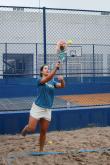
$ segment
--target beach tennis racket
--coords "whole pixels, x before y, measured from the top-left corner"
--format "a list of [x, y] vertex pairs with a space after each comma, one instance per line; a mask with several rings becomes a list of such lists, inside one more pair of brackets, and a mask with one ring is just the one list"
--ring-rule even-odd
[[72, 40], [68, 40], [67, 42], [63, 40], [61, 40], [57, 42], [57, 47], [58, 57], [58, 61], [63, 64], [65, 61], [66, 63], [67, 52], [68, 51], [66, 51], [68, 46], [72, 44]]
[[[56, 53], [58, 57], [58, 62], [62, 64], [62, 66], [64, 62], [66, 62], [67, 53], [66, 49], [67, 51], [67, 46], [73, 43], [71, 42], [73, 41], [69, 40], [67, 42], [64, 40], [59, 40], [56, 45], [56, 52], [58, 53]], [[55, 64], [51, 64], [51, 68], [53, 68], [53, 65]]]
[[[62, 64], [66, 61], [66, 57], [67, 53], [66, 52], [65, 46], [61, 45], [57, 45], [56, 56], [57, 56], [56, 61], [57, 59], [58, 63]], [[51, 69], [55, 68], [54, 67], [54, 63], [50, 65]]]
[[58, 58], [58, 62], [62, 64], [66, 61], [66, 57], [67, 53], [66, 54], [67, 43], [63, 40], [61, 40], [57, 42], [57, 48], [56, 46]]

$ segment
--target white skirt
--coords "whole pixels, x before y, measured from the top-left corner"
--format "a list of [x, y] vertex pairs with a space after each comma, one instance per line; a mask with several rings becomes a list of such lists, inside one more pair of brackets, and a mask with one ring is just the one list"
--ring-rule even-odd
[[34, 103], [33, 102], [30, 112], [30, 116], [32, 116], [34, 118], [39, 120], [40, 118], [44, 118], [49, 121], [51, 121], [51, 109], [45, 108], [40, 107], [38, 106]]

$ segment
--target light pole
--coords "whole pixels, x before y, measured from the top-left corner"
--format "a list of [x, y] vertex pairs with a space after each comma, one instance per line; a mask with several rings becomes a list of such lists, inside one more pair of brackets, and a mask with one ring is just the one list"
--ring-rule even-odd
[[40, 7], [40, 0], [39, 1], [39, 9]]

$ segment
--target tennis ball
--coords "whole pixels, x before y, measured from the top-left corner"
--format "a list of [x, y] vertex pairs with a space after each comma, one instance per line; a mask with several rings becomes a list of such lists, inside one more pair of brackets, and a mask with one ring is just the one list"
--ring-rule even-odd
[[68, 40], [67, 43], [69, 45], [71, 45], [73, 43], [72, 40]]
[[52, 144], [53, 142], [52, 141], [48, 141], [48, 144]]

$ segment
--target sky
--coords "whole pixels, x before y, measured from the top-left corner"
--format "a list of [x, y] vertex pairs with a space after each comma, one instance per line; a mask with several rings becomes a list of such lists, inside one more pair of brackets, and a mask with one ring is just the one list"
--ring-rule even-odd
[[43, 7], [58, 8], [74, 9], [78, 9], [93, 10], [110, 11], [110, 0], [0, 0], [0, 6], [16, 6], [33, 7]]

